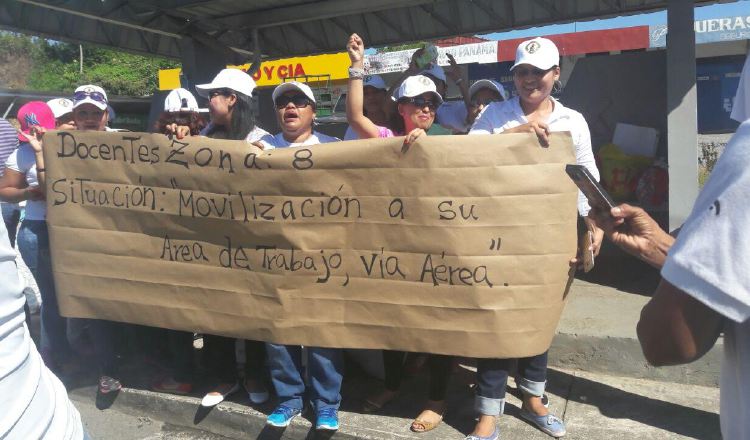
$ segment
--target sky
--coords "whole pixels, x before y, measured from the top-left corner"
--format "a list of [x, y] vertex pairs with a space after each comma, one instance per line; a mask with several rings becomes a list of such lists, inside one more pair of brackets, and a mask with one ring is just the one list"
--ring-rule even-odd
[[[531, 37], [585, 31], [609, 29], [644, 25], [667, 24], [667, 15], [666, 11], [649, 13], [607, 19], [570, 23], [558, 25], [551, 25], [511, 31], [479, 35], [481, 37], [493, 40], [500, 40]], [[740, 15], [750, 15], [750, 0], [741, 0], [737, 2], [702, 6], [695, 9], [695, 20], [699, 20]]]

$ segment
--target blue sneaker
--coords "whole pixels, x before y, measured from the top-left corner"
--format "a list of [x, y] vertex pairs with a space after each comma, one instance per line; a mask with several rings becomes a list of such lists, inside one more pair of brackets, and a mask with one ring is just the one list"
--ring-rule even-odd
[[499, 440], [499, 429], [496, 427], [491, 435], [487, 437], [484, 437], [476, 435], [469, 435], [464, 439], [467, 440]]
[[316, 430], [324, 430], [335, 431], [339, 429], [338, 412], [336, 408], [330, 407], [325, 408], [321, 409], [317, 412], [316, 425]]
[[294, 418], [301, 413], [301, 410], [296, 408], [292, 408], [282, 404], [277, 407], [267, 418], [266, 424], [271, 426], [278, 427], [287, 427]]
[[527, 411], [522, 409], [520, 413], [521, 418], [526, 420], [543, 432], [555, 438], [563, 437], [566, 433], [566, 428], [564, 422], [557, 417], [551, 414], [540, 416], [535, 415]]

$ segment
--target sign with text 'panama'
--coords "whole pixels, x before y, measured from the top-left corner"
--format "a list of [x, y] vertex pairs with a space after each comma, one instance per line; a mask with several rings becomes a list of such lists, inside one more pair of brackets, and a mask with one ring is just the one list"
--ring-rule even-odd
[[482, 357], [521, 357], [540, 353], [548, 349], [562, 310], [570, 279], [568, 262], [576, 250], [576, 189], [564, 172], [564, 165], [575, 161], [569, 133], [553, 133], [550, 148], [540, 148], [535, 136], [528, 134], [423, 137], [405, 150], [401, 138], [332, 143], [307, 147], [262, 151], [243, 142], [193, 137], [178, 141], [153, 133], [49, 132], [45, 137], [48, 216], [55, 278], [61, 310], [65, 316], [98, 318], [281, 343], [325, 347], [394, 349]]

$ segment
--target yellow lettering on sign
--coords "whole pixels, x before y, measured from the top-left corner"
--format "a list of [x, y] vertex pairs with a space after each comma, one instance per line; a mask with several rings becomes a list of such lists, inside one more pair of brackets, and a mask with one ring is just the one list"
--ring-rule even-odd
[[[286, 79], [294, 77], [302, 77], [306, 75], [330, 75], [330, 80], [339, 80], [348, 78], [348, 69], [350, 62], [347, 52], [342, 53], [290, 58], [271, 61], [263, 61], [260, 67], [253, 76], [258, 86], [274, 86], [280, 84]], [[179, 75], [182, 69], [165, 69], [159, 71], [159, 90], [170, 90], [180, 87]], [[236, 68], [247, 71], [251, 64], [246, 64], [238, 66], [226, 66], [232, 68]], [[311, 77], [309, 82], [315, 82], [317, 78]]]

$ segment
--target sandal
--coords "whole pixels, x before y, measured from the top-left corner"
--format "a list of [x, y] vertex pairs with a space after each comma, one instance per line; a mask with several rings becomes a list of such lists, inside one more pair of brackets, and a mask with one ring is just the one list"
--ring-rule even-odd
[[121, 383], [116, 379], [109, 376], [104, 375], [99, 378], [98, 389], [99, 393], [106, 394], [119, 391], [122, 387]]
[[410, 429], [414, 432], [421, 433], [430, 431], [436, 428], [443, 420], [442, 414], [437, 422], [430, 422], [424, 419], [416, 418], [412, 423]]

